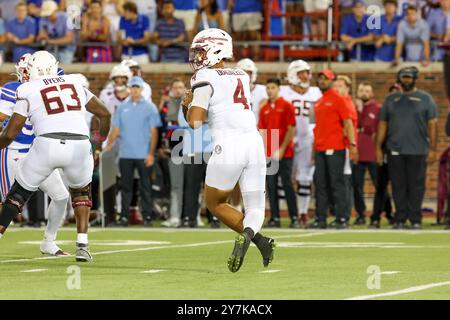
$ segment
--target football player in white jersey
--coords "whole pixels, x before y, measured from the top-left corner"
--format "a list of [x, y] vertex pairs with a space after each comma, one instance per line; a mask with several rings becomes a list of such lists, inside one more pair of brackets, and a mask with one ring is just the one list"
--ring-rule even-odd
[[236, 67], [241, 69], [248, 73], [250, 78], [251, 100], [251, 107], [256, 119], [256, 123], [258, 123], [260, 106], [264, 101], [268, 99], [267, 93], [265, 85], [256, 84], [257, 74], [258, 70], [254, 62], [250, 58], [246, 58], [241, 60], [237, 63]]
[[[207, 120], [211, 129], [213, 144], [213, 153], [208, 163], [205, 182], [205, 198], [208, 209], [229, 227], [238, 233], [232, 253], [228, 260], [228, 267], [231, 272], [237, 272], [240, 268], [251, 241], [255, 243], [263, 257], [263, 265], [267, 266], [273, 258], [274, 240], [263, 236], [259, 232], [263, 224], [265, 213], [265, 188], [266, 162], [263, 141], [257, 130], [256, 121], [250, 105], [251, 93], [249, 75], [240, 69], [233, 69], [225, 67], [225, 60], [233, 57], [232, 39], [229, 34], [219, 29], [211, 28], [202, 31], [195, 36], [190, 47], [190, 61], [195, 73], [191, 80], [191, 90], [182, 101], [183, 111], [190, 127], [197, 129]], [[245, 215], [226, 202], [238, 181], [242, 193]]]
[[312, 162], [313, 126], [310, 122], [310, 115], [316, 102], [321, 98], [322, 94], [319, 88], [311, 86], [311, 68], [309, 64], [302, 60], [297, 60], [290, 63], [288, 67], [287, 74], [288, 86], [282, 86], [280, 92], [281, 96], [292, 103], [295, 109], [296, 115], [296, 135], [295, 139], [296, 143], [294, 161], [294, 170], [297, 183], [298, 207], [301, 221], [303, 225], [307, 225], [307, 216], [311, 195], [311, 188], [314, 171], [314, 166]]
[[[141, 67], [137, 61], [130, 59], [126, 59], [121, 62], [121, 65], [127, 66], [130, 70], [132, 72], [132, 76], [138, 76], [142, 78], [143, 78]], [[150, 101], [152, 101], [152, 90], [150, 86], [147, 82], [144, 81], [142, 96], [146, 99]]]
[[125, 86], [132, 77], [132, 74], [129, 68], [124, 65], [121, 64], [114, 66], [111, 72], [109, 77], [110, 81], [100, 93], [99, 99], [105, 104], [108, 99], [114, 92], [114, 88], [117, 86]]
[[[52, 199], [48, 208], [48, 221], [43, 241], [41, 242], [40, 251], [44, 254], [59, 256], [68, 254], [62, 251], [55, 243], [57, 232], [63, 221], [66, 207], [69, 198], [69, 194], [57, 169], [38, 187]], [[0, 168], [2, 201], [5, 201], [6, 197], [15, 178], [18, 162], [27, 155], [34, 139], [34, 134], [31, 123], [27, 120], [25, 125], [22, 130], [8, 147], [0, 151], [1, 159], [1, 163]], [[26, 68], [31, 54], [24, 54], [19, 60], [15, 66], [17, 76], [19, 81], [6, 83], [2, 89], [0, 104], [0, 120], [3, 121], [3, 128], [7, 125], [8, 119], [12, 115], [14, 106], [16, 102], [16, 93], [18, 86], [30, 80]]]
[[36, 137], [30, 150], [26, 157], [19, 162], [16, 174], [16, 180], [12, 186], [0, 213], [0, 237], [3, 235], [13, 218], [22, 211], [24, 205], [43, 182], [57, 169], [61, 169], [68, 183], [77, 222], [76, 261], [91, 261], [92, 257], [89, 251], [87, 235], [91, 203], [90, 190], [93, 168], [93, 159], [90, 140], [90, 133], [85, 120], [86, 109], [98, 117], [101, 123], [98, 136], [93, 139], [97, 141], [105, 141], [110, 128], [110, 114], [102, 102], [88, 90], [82, 87], [80, 78], [75, 75], [57, 76], [58, 63], [53, 55], [46, 51], [37, 51], [30, 57], [27, 67], [30, 81], [23, 84], [17, 89], [17, 101], [12, 115], [6, 127], [0, 134], [0, 149], [7, 147], [22, 129], [27, 119], [31, 120]]

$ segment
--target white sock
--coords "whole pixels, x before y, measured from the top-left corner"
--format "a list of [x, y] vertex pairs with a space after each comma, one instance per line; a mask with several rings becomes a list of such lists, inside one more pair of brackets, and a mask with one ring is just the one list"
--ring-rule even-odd
[[297, 194], [298, 203], [298, 210], [300, 214], [304, 214], [308, 213], [308, 212], [310, 201], [311, 195], [310, 197], [311, 189], [311, 182], [307, 181], [300, 181], [299, 184], [299, 191], [297, 192], [304, 193], [301, 195]]
[[4, 235], [0, 233], [0, 240], [3, 236]]
[[69, 198], [65, 198], [61, 200], [52, 200], [48, 208], [48, 220], [46, 228], [45, 237], [44, 239], [47, 241], [53, 241], [56, 239], [56, 235], [59, 228], [63, 223], [66, 211], [66, 207], [68, 199]]
[[84, 244], [88, 244], [88, 234], [86, 233], [78, 233], [77, 236], [77, 243]]
[[245, 215], [243, 223], [244, 228], [251, 228], [255, 234], [260, 231], [264, 222], [265, 214], [265, 192], [263, 191], [242, 192], [243, 199], [245, 211]]

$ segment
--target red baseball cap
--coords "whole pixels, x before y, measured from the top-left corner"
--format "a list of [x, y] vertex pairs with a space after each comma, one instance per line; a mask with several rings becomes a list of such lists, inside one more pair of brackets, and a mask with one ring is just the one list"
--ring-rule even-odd
[[325, 69], [323, 70], [319, 73], [319, 77], [320, 75], [324, 75], [327, 78], [331, 80], [334, 80], [336, 78], [336, 74], [331, 70], [329, 69]]

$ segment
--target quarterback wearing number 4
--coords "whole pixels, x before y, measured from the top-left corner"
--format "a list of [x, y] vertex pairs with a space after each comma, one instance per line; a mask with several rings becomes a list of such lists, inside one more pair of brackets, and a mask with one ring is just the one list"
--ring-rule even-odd
[[76, 261], [91, 261], [92, 257], [89, 251], [87, 234], [91, 204], [90, 187], [93, 170], [93, 159], [89, 137], [90, 133], [85, 120], [86, 110], [92, 113], [100, 119], [100, 131], [93, 140], [100, 141], [105, 140], [110, 128], [110, 114], [102, 102], [89, 91], [82, 86], [82, 77], [78, 75], [57, 75], [58, 63], [53, 55], [46, 51], [37, 51], [28, 60], [27, 71], [31, 81], [22, 84], [17, 91], [17, 101], [10, 119], [6, 127], [0, 134], [0, 149], [7, 147], [21, 131], [27, 120], [31, 121], [36, 137], [28, 154], [18, 164], [16, 175], [16, 180], [6, 198], [0, 214], [0, 237], [3, 235], [13, 218], [22, 211], [24, 205], [43, 182], [57, 169], [61, 169], [67, 179], [77, 222]]
[[[205, 198], [208, 209], [229, 227], [238, 233], [232, 253], [228, 260], [228, 267], [231, 272], [238, 272], [251, 242], [255, 243], [263, 258], [263, 265], [267, 266], [273, 260], [274, 240], [263, 236], [259, 232], [264, 221], [265, 211], [265, 188], [266, 162], [263, 141], [257, 129], [255, 117], [250, 106], [250, 80], [248, 74], [241, 69], [225, 68], [225, 60], [233, 58], [232, 40], [228, 33], [220, 29], [210, 28], [202, 31], [195, 36], [190, 48], [190, 62], [195, 72], [191, 80], [191, 89], [183, 99], [183, 110], [190, 126], [195, 129], [200, 127], [207, 120], [212, 131], [213, 153], [208, 163], [205, 182]], [[226, 202], [238, 181], [242, 193], [245, 215]]]

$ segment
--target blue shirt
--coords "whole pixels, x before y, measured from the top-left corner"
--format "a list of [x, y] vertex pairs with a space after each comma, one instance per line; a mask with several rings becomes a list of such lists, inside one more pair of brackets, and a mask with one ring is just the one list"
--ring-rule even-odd
[[[68, 19], [68, 15], [64, 12], [57, 12], [57, 19], [54, 23], [50, 21], [47, 17], [41, 18], [39, 30], [42, 31], [46, 29], [50, 38], [52, 39], [61, 38], [66, 36], [68, 32], [73, 32], [68, 27], [67, 23]], [[59, 49], [63, 50], [66, 49], [71, 51], [75, 51], [75, 34], [73, 37], [73, 43], [65, 46], [59, 46]]]
[[[370, 32], [367, 22], [369, 16], [365, 15], [360, 23], [357, 22], [355, 16], [352, 14], [344, 17], [341, 28], [340, 35], [347, 35], [355, 38], [359, 38], [368, 35]], [[373, 61], [374, 57], [374, 46], [361, 44], [362, 45], [355, 45], [352, 50], [350, 56], [351, 59], [354, 60], [358, 59], [358, 47], [362, 48], [361, 49], [360, 61]]]
[[[130, 37], [134, 39], [140, 39], [144, 37], [144, 33], [149, 31], [149, 17], [142, 15], [138, 15], [138, 16], [135, 22], [128, 20], [123, 17], [120, 18], [119, 26], [119, 30], [122, 32], [122, 36], [124, 39]], [[140, 46], [136, 45], [134, 46], [124, 46], [122, 52], [123, 54], [128, 55], [139, 55], [148, 53], [148, 46]]]
[[149, 153], [151, 137], [151, 129], [162, 126], [159, 114], [155, 105], [147, 100], [143, 99], [136, 103], [131, 100], [131, 98], [129, 98], [119, 105], [113, 116], [113, 127], [120, 129], [119, 144], [119, 158], [126, 159], [145, 159]]
[[208, 124], [204, 123], [201, 128], [195, 129], [190, 128], [186, 120], [185, 119], [181, 107], [178, 116], [178, 123], [180, 127], [184, 130], [183, 139], [183, 146], [182, 155], [192, 155], [202, 153], [208, 153], [212, 152], [213, 146], [211, 132], [209, 128]]
[[[375, 29], [374, 34], [377, 35], [381, 35], [396, 36], [397, 30], [398, 25], [401, 20], [401, 16], [395, 16], [389, 24], [384, 14], [381, 18], [381, 29]], [[383, 44], [380, 48], [376, 48], [375, 56], [375, 60], [389, 62], [393, 61], [395, 58], [395, 42], [390, 44]]]
[[[8, 21], [6, 25], [6, 30], [14, 35], [20, 39], [24, 39], [32, 35], [36, 35], [36, 31], [37, 27], [34, 20], [31, 17], [27, 16], [24, 21], [20, 22], [15, 18]], [[13, 45], [13, 62], [17, 62], [23, 54], [28, 53], [32, 53], [36, 50], [31, 47], [27, 46], [21, 46]]]
[[[160, 39], [174, 39], [182, 34], [185, 34], [185, 26], [183, 21], [179, 19], [175, 19], [174, 23], [169, 23], [164, 19], [159, 19], [156, 24], [155, 30], [158, 34]], [[161, 56], [161, 61], [187, 61], [187, 52], [186, 48], [180, 45], [171, 45], [164, 48], [160, 48]]]
[[197, 0], [173, 0], [173, 3], [176, 9], [179, 10], [192, 10], [197, 8]]
[[241, 0], [239, 1], [235, 1], [233, 9], [233, 13], [248, 13], [261, 12], [262, 10], [262, 1], [260, 0]]
[[220, 11], [227, 11], [228, 9], [228, 0], [217, 0], [217, 4]]

